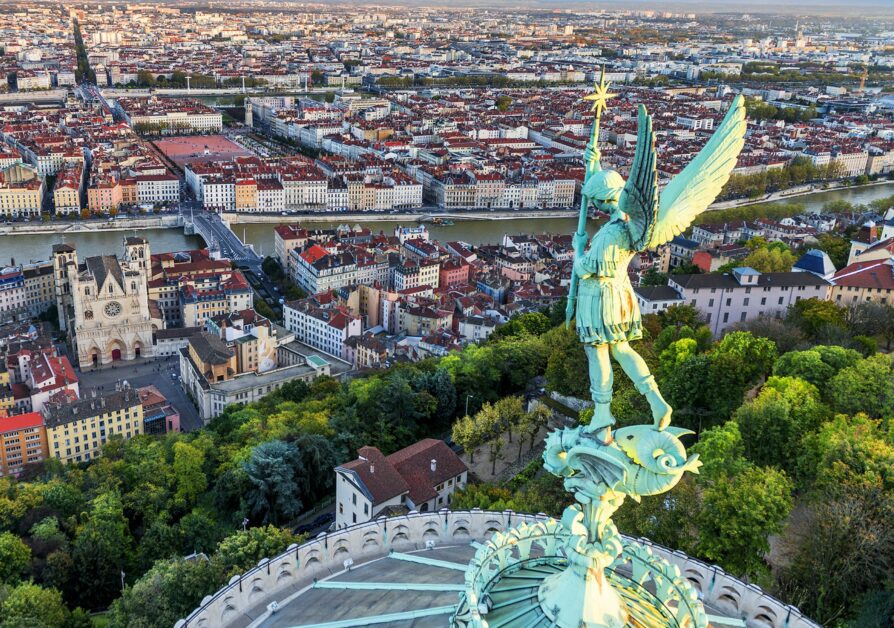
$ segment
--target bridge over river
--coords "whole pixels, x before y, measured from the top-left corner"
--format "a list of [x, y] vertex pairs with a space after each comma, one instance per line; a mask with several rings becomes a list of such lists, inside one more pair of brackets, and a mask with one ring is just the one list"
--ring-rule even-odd
[[240, 265], [244, 265], [255, 271], [259, 271], [263, 259], [254, 249], [253, 245], [244, 243], [232, 230], [228, 224], [222, 220], [220, 216], [212, 212], [200, 211], [183, 216], [183, 228], [186, 235], [196, 234], [202, 237], [209, 249], [218, 249], [222, 256], [231, 260]]

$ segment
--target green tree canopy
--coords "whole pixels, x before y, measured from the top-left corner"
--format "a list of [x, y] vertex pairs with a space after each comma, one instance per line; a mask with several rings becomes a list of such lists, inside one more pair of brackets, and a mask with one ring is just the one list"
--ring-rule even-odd
[[262, 558], [272, 558], [283, 552], [288, 546], [301, 540], [287, 529], [278, 528], [272, 525], [249, 528], [245, 531], [238, 531], [223, 539], [219, 545], [214, 558], [220, 565], [223, 572], [227, 577], [247, 571], [256, 565]]
[[781, 531], [792, 507], [791, 482], [782, 471], [772, 468], [750, 466], [737, 475], [720, 479], [704, 490], [703, 506], [697, 521], [701, 532], [697, 553], [716, 563], [735, 575], [753, 577], [764, 574], [768, 571], [766, 556], [769, 551], [769, 536]]
[[281, 441], [270, 441], [256, 447], [244, 467], [250, 487], [245, 497], [253, 520], [263, 523], [281, 523], [289, 520], [301, 512], [303, 507], [297, 476], [305, 474], [299, 451], [292, 445]]
[[842, 369], [829, 381], [827, 399], [834, 410], [847, 414], [863, 412], [874, 418], [885, 418], [894, 417], [894, 375], [891, 357], [886, 355], [876, 355], [861, 360], [848, 367]]
[[122, 597], [113, 603], [109, 617], [109, 625], [115, 628], [129, 628], [133, 626], [160, 628], [174, 625], [178, 620], [187, 616], [201, 601], [204, 596], [212, 592], [224, 582], [221, 572], [213, 562], [201, 555], [188, 560], [177, 558], [160, 561], [131, 586], [126, 588]]
[[0, 537], [0, 583], [15, 584], [26, 575], [30, 567], [31, 559], [31, 550], [19, 537], [9, 532], [1, 532]]
[[0, 619], [3, 627], [21, 627], [64, 628], [69, 614], [63, 602], [61, 593], [54, 589], [48, 589], [29, 582], [19, 584], [10, 590], [0, 605]]

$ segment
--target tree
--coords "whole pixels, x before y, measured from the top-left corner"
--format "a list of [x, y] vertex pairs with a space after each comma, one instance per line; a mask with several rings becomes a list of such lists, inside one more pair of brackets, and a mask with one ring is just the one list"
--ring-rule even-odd
[[46, 589], [30, 582], [20, 584], [12, 589], [0, 605], [0, 616], [3, 620], [3, 626], [11, 628], [15, 626], [27, 627], [32, 626], [44, 628], [62, 628], [65, 624], [68, 614], [60, 592], [54, 589]]
[[[850, 486], [836, 487], [815, 496], [803, 509], [804, 515], [786, 531], [781, 543], [782, 567], [777, 575], [777, 589], [785, 598], [797, 602], [800, 610], [824, 625], [843, 625], [842, 619], [848, 617], [866, 594], [878, 590], [881, 584], [890, 578], [890, 568], [894, 561], [894, 526], [889, 525], [894, 515], [894, 499], [889, 492]], [[873, 627], [888, 625], [881, 612], [867, 618], [870, 622], [847, 625]]]
[[837, 270], [846, 267], [850, 251], [851, 243], [848, 238], [826, 233], [816, 235], [817, 243], [816, 248], [826, 253]]
[[[515, 396], [511, 396], [502, 398], [493, 405], [493, 411], [498, 415], [494, 423], [500, 432], [506, 431], [508, 435], [508, 442], [512, 444], [512, 436], [513, 430], [517, 428], [524, 419], [525, 411], [521, 397]], [[485, 411], [483, 408], [481, 412]]]
[[833, 328], [846, 329], [846, 313], [844, 309], [832, 302], [815, 298], [798, 300], [789, 308], [787, 319], [799, 328], [808, 337], [815, 338], [826, 328]]
[[245, 572], [258, 563], [261, 559], [274, 557], [285, 551], [288, 546], [300, 541], [300, 537], [295, 536], [287, 529], [278, 528], [272, 525], [260, 527], [253, 527], [243, 531], [235, 532], [221, 541], [213, 558], [220, 566], [226, 577]]
[[827, 399], [835, 411], [850, 414], [864, 412], [873, 418], [886, 418], [894, 416], [894, 374], [891, 357], [884, 355], [877, 355], [857, 361], [853, 366], [842, 369], [828, 383]]
[[204, 596], [213, 592], [225, 582], [219, 567], [201, 555], [193, 559], [174, 558], [158, 562], [132, 585], [127, 587], [120, 598], [114, 601], [109, 616], [109, 625], [115, 628], [123, 628], [133, 626], [158, 627], [171, 626], [180, 619], [187, 616], [201, 601]]
[[766, 338], [756, 337], [745, 331], [735, 331], [725, 335], [717, 346], [715, 351], [719, 354], [726, 354], [735, 358], [739, 361], [743, 379], [751, 384], [769, 372], [777, 356], [777, 351], [774, 343]]
[[702, 464], [700, 469], [699, 478], [701, 483], [710, 483], [724, 478], [736, 476], [749, 466], [747, 461], [744, 457], [745, 448], [739, 426], [736, 421], [729, 421], [721, 426], [717, 426], [705, 431], [701, 434], [698, 442], [691, 449], [692, 453], [697, 453]]
[[553, 349], [548, 359], [545, 374], [548, 388], [561, 394], [582, 398], [589, 398], [588, 362], [583, 347], [579, 340], [575, 331], [562, 326], [552, 330], [545, 335], [544, 342]]
[[301, 512], [303, 508], [302, 498], [296, 476], [304, 472], [299, 453], [293, 445], [280, 441], [270, 441], [254, 448], [248, 461], [243, 465], [250, 487], [245, 497], [253, 519], [262, 523], [278, 523], [287, 521]]
[[76, 587], [78, 598], [81, 604], [88, 608], [100, 608], [108, 604], [120, 590], [120, 575], [128, 560], [132, 542], [120, 497], [117, 492], [105, 492], [100, 494], [90, 502], [90, 510], [84, 522], [78, 526], [72, 548], [72, 557], [77, 567], [79, 576]]
[[792, 484], [783, 472], [776, 469], [750, 466], [737, 475], [720, 479], [704, 490], [703, 507], [698, 517], [699, 536], [698, 553], [735, 575], [753, 577], [767, 573], [766, 555], [769, 551], [768, 537], [781, 531], [792, 506]]
[[753, 336], [767, 338], [775, 344], [779, 353], [784, 354], [793, 350], [804, 343], [805, 338], [799, 329], [792, 324], [772, 316], [765, 315], [743, 322], [737, 323], [730, 328], [731, 331], [743, 331], [751, 333]]
[[771, 377], [767, 384], [756, 398], [740, 407], [733, 416], [740, 428], [746, 457], [756, 464], [779, 467], [792, 474], [796, 469], [796, 459], [791, 453], [798, 451], [802, 437], [818, 428], [828, 412], [821, 402], [819, 392], [813, 385], [796, 378]]
[[669, 277], [667, 273], [663, 273], [659, 271], [654, 267], [650, 267], [646, 272], [642, 274], [639, 285], [642, 286], [663, 286], [667, 285]]
[[474, 465], [474, 458], [475, 452], [484, 442], [484, 435], [480, 430], [480, 426], [471, 416], [466, 415], [454, 423], [451, 434], [451, 439], [469, 453], [470, 457], [470, 463]]
[[491, 336], [491, 340], [518, 336], [539, 336], [550, 330], [552, 326], [550, 319], [546, 315], [539, 312], [530, 312], [514, 316], [505, 324], [498, 327]]
[[857, 335], [873, 336], [881, 336], [885, 342], [886, 350], [890, 352], [894, 336], [894, 306], [879, 302], [866, 301], [855, 306], [848, 311], [848, 324], [852, 332]]
[[664, 326], [688, 326], [694, 329], [703, 324], [703, 320], [701, 315], [695, 307], [690, 305], [672, 305], [659, 314], [662, 320]]
[[822, 425], [816, 433], [806, 435], [799, 453], [799, 466], [804, 477], [812, 479], [815, 489], [833, 491], [840, 487], [864, 488], [870, 490], [894, 491], [894, 447], [887, 430], [883, 430], [880, 422], [861, 414], [853, 417], [839, 415]]
[[656, 543], [692, 554], [695, 553], [698, 539], [697, 518], [701, 506], [696, 483], [691, 476], [685, 475], [671, 492], [659, 495], [644, 497], [640, 503], [627, 499], [612, 519], [622, 533], [635, 537], [646, 537]]
[[174, 456], [173, 463], [173, 469], [176, 479], [177, 488], [175, 495], [175, 499], [182, 504], [188, 506], [194, 504], [197, 499], [205, 490], [207, 486], [207, 479], [203, 468], [205, 456], [203, 451], [193, 445], [183, 442], [176, 442], [173, 447]]
[[545, 405], [538, 403], [530, 411], [525, 413], [521, 428], [527, 436], [529, 440], [529, 450], [534, 448], [534, 440], [543, 428], [547, 426], [552, 415], [552, 413]]
[[507, 95], [502, 95], [497, 97], [495, 102], [496, 106], [499, 111], [504, 112], [508, 110], [512, 103], [512, 98]]
[[783, 248], [762, 246], [752, 251], [743, 261], [742, 265], [751, 267], [758, 271], [763, 273], [780, 272], [786, 272], [790, 271], [796, 259], [793, 253], [786, 247]]
[[294, 444], [298, 450], [304, 472], [299, 479], [299, 484], [305, 502], [309, 504], [316, 503], [333, 492], [335, 479], [332, 470], [337, 464], [336, 454], [330, 439], [318, 434], [302, 434], [295, 439]]
[[659, 367], [657, 375], [660, 381], [663, 381], [670, 377], [677, 368], [690, 359], [697, 353], [697, 345], [696, 341], [690, 338], [683, 338], [673, 342], [665, 349], [661, 353], [659, 357]]
[[0, 583], [15, 584], [27, 573], [31, 563], [31, 549], [15, 535], [10, 532], [1, 532], [0, 537]]

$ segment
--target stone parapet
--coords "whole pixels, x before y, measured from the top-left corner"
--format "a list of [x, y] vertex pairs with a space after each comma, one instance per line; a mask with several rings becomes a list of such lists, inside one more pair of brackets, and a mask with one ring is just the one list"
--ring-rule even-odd
[[[201, 605], [186, 618], [177, 622], [174, 628], [209, 628], [246, 626], [270, 613], [272, 602], [280, 605], [318, 580], [326, 578], [349, 567], [385, 557], [392, 552], [407, 552], [435, 546], [464, 544], [486, 541], [494, 531], [503, 532], [518, 524], [548, 519], [545, 515], [528, 515], [511, 511], [495, 512], [474, 509], [470, 511], [450, 511], [445, 509], [435, 513], [412, 513], [399, 517], [378, 519], [319, 536], [301, 545], [293, 545], [277, 557], [261, 560], [256, 567], [240, 576], [234, 576], [226, 586], [203, 599]], [[651, 548], [654, 554], [679, 567], [680, 571], [695, 587], [704, 602], [732, 617], [740, 617], [749, 628], [819, 628], [817, 624], [801, 614], [799, 610], [768, 595], [755, 585], [747, 584], [725, 572], [720, 568], [652, 543], [646, 539], [635, 540]], [[301, 604], [300, 596], [291, 603]]]

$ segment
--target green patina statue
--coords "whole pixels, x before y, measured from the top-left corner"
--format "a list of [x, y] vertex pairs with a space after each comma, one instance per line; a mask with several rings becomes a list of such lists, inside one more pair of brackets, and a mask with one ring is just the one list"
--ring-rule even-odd
[[[466, 587], [451, 622], [455, 627], [482, 628], [489, 626], [559, 626], [563, 628], [681, 627], [706, 628], [709, 620], [694, 588], [677, 567], [654, 555], [648, 545], [621, 536], [610, 518], [629, 496], [633, 500], [670, 491], [686, 472], [697, 473], [700, 465], [697, 455], [688, 457], [679, 437], [690, 432], [670, 425], [672, 410], [661, 395], [646, 363], [629, 343], [642, 337], [641, 316], [626, 269], [635, 253], [661, 245], [681, 233], [715, 199], [736, 164], [746, 129], [744, 99], [736, 97], [719, 128], [694, 160], [659, 195], [654, 131], [645, 107], [639, 106], [637, 146], [627, 182], [617, 172], [602, 169], [597, 146], [601, 113], [610, 94], [603, 76], [590, 99], [596, 114], [591, 138], [585, 152], [586, 170], [579, 224], [573, 239], [575, 258], [567, 312], [568, 324], [576, 316], [576, 329], [587, 355], [594, 414], [590, 424], [550, 432], [543, 456], [545, 470], [560, 477], [577, 502], [565, 509], [561, 521], [550, 520], [517, 526], [506, 533], [497, 533], [477, 551], [466, 574]], [[613, 384], [610, 356], [614, 357], [651, 405], [652, 424], [627, 426], [611, 432], [615, 422], [610, 411]], [[609, 219], [590, 240], [585, 229], [590, 204], [609, 214]], [[526, 586], [515, 582], [538, 582], [536, 597], [531, 597]], [[504, 597], [514, 590], [523, 590], [518, 599]]]
[[[667, 187], [659, 197], [655, 142], [651, 118], [642, 104], [639, 108], [637, 144], [629, 179], [625, 182], [618, 172], [601, 168], [598, 140], [601, 115], [607, 99], [611, 97], [603, 76], [593, 94], [586, 98], [594, 102], [595, 118], [591, 138], [585, 152], [586, 173], [583, 189], [578, 229], [573, 238], [575, 259], [566, 315], [569, 324], [576, 311], [576, 329], [587, 354], [594, 415], [589, 427], [606, 444], [611, 442], [611, 427], [614, 423], [610, 408], [614, 378], [609, 356], [614, 357], [649, 403], [656, 429], [663, 430], [669, 425], [672, 409], [663, 398], [646, 364], [629, 343], [642, 337], [640, 311], [626, 270], [635, 253], [665, 244], [684, 231], [715, 198], [728, 179], [742, 147], [745, 128], [744, 99], [740, 96], [734, 100], [723, 122], [703, 150]], [[586, 220], [590, 204], [610, 215], [609, 219], [587, 244]]]

